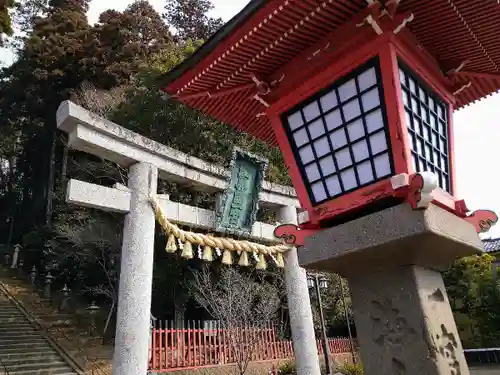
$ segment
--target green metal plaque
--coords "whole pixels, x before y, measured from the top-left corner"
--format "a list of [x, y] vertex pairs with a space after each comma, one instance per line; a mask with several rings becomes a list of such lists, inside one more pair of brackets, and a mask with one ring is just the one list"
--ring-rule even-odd
[[261, 190], [268, 164], [267, 160], [257, 156], [248, 153], [236, 147], [233, 152], [233, 156], [230, 167], [231, 173], [228, 187], [221, 196], [218, 202], [216, 213], [216, 230], [219, 232], [227, 232], [244, 235], [251, 233], [252, 227], [255, 220], [258, 209], [259, 194]]

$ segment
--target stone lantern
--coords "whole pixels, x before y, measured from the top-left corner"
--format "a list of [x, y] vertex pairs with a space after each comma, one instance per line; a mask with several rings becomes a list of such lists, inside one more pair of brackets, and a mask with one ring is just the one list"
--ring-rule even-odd
[[304, 212], [299, 215], [299, 225], [283, 225], [274, 232], [288, 243], [303, 246], [299, 251], [299, 264], [311, 270], [336, 272], [349, 279], [362, 360], [366, 374], [463, 374], [469, 373], [442, 279], [439, 271], [459, 257], [481, 252], [482, 245], [477, 234], [488, 230], [499, 218], [490, 210], [469, 212], [465, 201], [456, 195], [453, 131], [453, 111], [500, 90], [498, 49], [500, 44], [494, 33], [500, 9], [495, 2], [474, 7], [454, 1], [357, 0], [304, 2], [291, 0], [253, 0], [188, 60], [162, 77], [162, 90], [169, 96], [270, 144], [279, 146]]
[[90, 319], [89, 334], [89, 336], [93, 334], [96, 328], [96, 316], [100, 309], [101, 308], [97, 305], [96, 305], [95, 301], [91, 301], [93, 302], [86, 308], [86, 312], [88, 313]]
[[18, 243], [14, 247], [13, 257], [12, 260], [11, 269], [14, 269], [18, 267], [18, 260], [21, 247]]
[[33, 287], [35, 287], [36, 283], [37, 271], [37, 269], [35, 265], [34, 264], [29, 273], [29, 279]]
[[18, 266], [18, 273], [19, 277], [22, 277], [24, 274], [24, 268], [23, 270], [24, 265], [24, 261], [23, 259], [19, 259]]
[[10, 264], [11, 255], [9, 253], [5, 253], [4, 258], [4, 264], [5, 266], [9, 266]]
[[45, 275], [44, 297], [45, 298], [49, 300], [51, 299], [51, 285], [53, 281], [55, 278], [50, 272], [46, 272], [48, 273]]
[[64, 285], [60, 292], [61, 294], [61, 299], [59, 305], [59, 310], [65, 312], [69, 311], [70, 309], [69, 303], [71, 291], [67, 284], [64, 284]]

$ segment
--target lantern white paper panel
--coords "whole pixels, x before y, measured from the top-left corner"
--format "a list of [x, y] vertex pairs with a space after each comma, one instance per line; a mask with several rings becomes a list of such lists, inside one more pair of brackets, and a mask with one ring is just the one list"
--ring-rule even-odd
[[311, 200], [315, 205], [392, 175], [393, 171], [387, 127], [384, 113], [382, 92], [378, 78], [378, 66], [374, 62], [363, 70], [342, 79], [338, 83], [307, 100], [304, 104], [285, 116], [284, 121], [294, 151], [305, 182], [309, 189]]
[[439, 186], [444, 190], [450, 192], [449, 157], [448, 142], [448, 123], [447, 106], [433, 91], [428, 88], [406, 67], [400, 63], [399, 72], [403, 101], [405, 108], [406, 123], [408, 128], [409, 142], [412, 150], [413, 166], [416, 172], [426, 171], [430, 171], [436, 174], [438, 178]]

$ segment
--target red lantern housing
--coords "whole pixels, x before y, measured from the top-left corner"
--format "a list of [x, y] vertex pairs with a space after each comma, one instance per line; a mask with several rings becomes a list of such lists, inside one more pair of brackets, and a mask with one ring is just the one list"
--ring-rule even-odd
[[[162, 78], [163, 90], [176, 99], [240, 130], [280, 147], [301, 204], [307, 213], [302, 221], [302, 228], [326, 227], [408, 200], [417, 204], [423, 185], [422, 178], [411, 181], [422, 172], [433, 172], [438, 187], [431, 192], [433, 202], [463, 217], [468, 215], [464, 202], [456, 198], [452, 112], [500, 89], [500, 46], [495, 35], [500, 19], [500, 8], [495, 1], [393, 0], [384, 1], [345, 0], [339, 1], [263, 0], [251, 2], [188, 60]], [[485, 214], [490, 223], [496, 220], [496, 215]]]

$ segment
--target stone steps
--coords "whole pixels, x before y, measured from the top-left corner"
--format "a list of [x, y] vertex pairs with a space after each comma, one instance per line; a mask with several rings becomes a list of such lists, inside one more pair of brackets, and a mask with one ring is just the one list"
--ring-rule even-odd
[[25, 331], [24, 330], [28, 331], [30, 329], [34, 330], [34, 328], [28, 321], [17, 324], [19, 323], [14, 324], [14, 323], [6, 325], [0, 325], [0, 334], [4, 332], [8, 332], [12, 330], [15, 331], [19, 332], [21, 330]]
[[50, 353], [44, 353], [44, 355], [37, 355], [35, 351], [35, 355], [31, 355], [28, 357], [24, 356], [9, 356], [1, 361], [9, 367], [15, 365], [19, 366], [26, 365], [39, 365], [40, 360], [51, 361], [52, 364], [67, 365], [56, 352]]
[[13, 348], [7, 349], [2, 351], [2, 360], [5, 359], [20, 357], [36, 357], [34, 358], [41, 357], [51, 355], [54, 353], [58, 354], [54, 349], [50, 348], [44, 346], [44, 347], [35, 348], [31, 348], [21, 351], [17, 348]]
[[[0, 292], [0, 375], [28, 375], [32, 374], [45, 375], [77, 375], [77, 372], [74, 371], [57, 351], [51, 346], [42, 333], [34, 327], [9, 299]], [[56, 317], [51, 321], [66, 321], [65, 317]]]
[[13, 366], [9, 367], [5, 370], [0, 371], [0, 374], [11, 375], [34, 375], [32, 374], [41, 375], [75, 375], [76, 373], [71, 370], [67, 365], [59, 365], [55, 364], [46, 367], [38, 365], [29, 365]]

